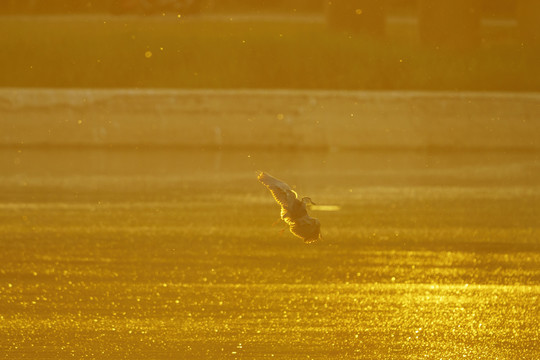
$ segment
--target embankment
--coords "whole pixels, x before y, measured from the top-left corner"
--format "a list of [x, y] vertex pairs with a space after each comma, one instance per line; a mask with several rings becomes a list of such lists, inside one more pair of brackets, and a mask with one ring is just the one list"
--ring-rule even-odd
[[162, 147], [226, 149], [230, 148], [347, 149], [434, 149], [491, 150], [495, 149], [540, 150], [540, 94], [522, 93], [383, 92], [244, 90], [124, 90], [74, 89], [14, 89], [0, 89], [0, 147], [38, 146], [109, 147]]

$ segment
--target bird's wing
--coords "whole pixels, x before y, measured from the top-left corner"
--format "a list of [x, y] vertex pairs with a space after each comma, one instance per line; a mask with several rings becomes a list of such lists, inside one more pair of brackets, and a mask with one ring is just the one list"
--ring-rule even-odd
[[318, 219], [306, 215], [303, 217], [298, 219], [290, 224], [290, 231], [295, 235], [303, 239], [305, 243], [310, 243], [315, 241], [319, 239], [320, 235], [320, 223]]
[[282, 208], [287, 209], [290, 207], [297, 198], [297, 194], [292, 190], [288, 184], [279, 180], [264, 172], [260, 172], [258, 176], [258, 180], [268, 188], [277, 202]]

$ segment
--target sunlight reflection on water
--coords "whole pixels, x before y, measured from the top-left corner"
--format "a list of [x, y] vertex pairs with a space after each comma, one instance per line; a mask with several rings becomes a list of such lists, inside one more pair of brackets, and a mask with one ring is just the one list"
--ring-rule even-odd
[[[517, 359], [538, 358], [537, 340], [540, 336], [537, 321], [540, 280], [538, 160], [533, 154], [447, 153], [253, 153], [249, 159], [243, 152], [121, 151], [66, 151], [58, 150], [0, 150], [0, 330], [0, 346], [9, 357], [100, 358], [146, 357], [153, 358], [333, 358], [337, 359], [440, 358], [492, 358]], [[254, 176], [258, 167], [290, 181], [298, 192], [313, 197], [325, 240], [308, 246], [272, 225], [280, 210]]]

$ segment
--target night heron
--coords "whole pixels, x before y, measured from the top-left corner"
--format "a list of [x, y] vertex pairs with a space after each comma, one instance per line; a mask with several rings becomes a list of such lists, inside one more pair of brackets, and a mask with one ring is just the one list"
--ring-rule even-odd
[[320, 231], [320, 220], [308, 216], [306, 205], [311, 204], [315, 205], [309, 197], [303, 197], [300, 201], [296, 192], [286, 183], [275, 178], [268, 174], [260, 171], [258, 175], [258, 180], [269, 189], [277, 203], [281, 206], [281, 219], [289, 226], [291, 233], [303, 239], [305, 243], [311, 243], [322, 238]]

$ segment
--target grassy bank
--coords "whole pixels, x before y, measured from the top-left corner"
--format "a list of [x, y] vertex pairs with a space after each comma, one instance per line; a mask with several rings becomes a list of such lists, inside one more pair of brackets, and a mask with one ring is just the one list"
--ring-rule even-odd
[[536, 66], [539, 56], [534, 50], [525, 48], [515, 40], [514, 28], [486, 28], [482, 47], [473, 53], [459, 54], [423, 49], [418, 42], [415, 25], [405, 23], [389, 23], [387, 39], [379, 40], [329, 32], [323, 22], [266, 21], [262, 22], [203, 20], [186, 21], [170, 18], [161, 21], [157, 19], [81, 17], [56, 21], [46, 18], [13, 18], [5, 17], [0, 19], [0, 36], [3, 54], [0, 58], [0, 86], [35, 87], [163, 87], [196, 88], [277, 88], [485, 90], [506, 91], [540, 91], [540, 68]]

